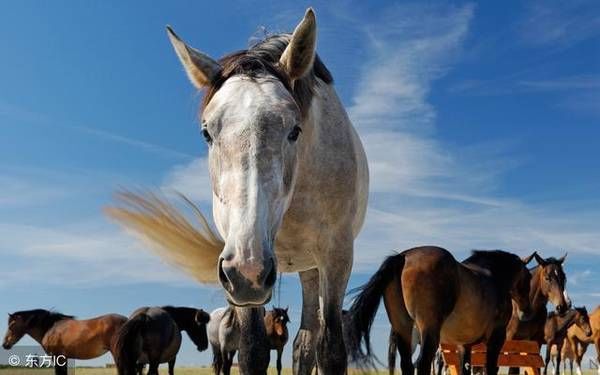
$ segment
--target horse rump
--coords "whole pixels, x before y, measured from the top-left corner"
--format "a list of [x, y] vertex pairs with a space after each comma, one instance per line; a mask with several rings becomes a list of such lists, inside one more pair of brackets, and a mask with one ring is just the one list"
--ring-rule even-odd
[[146, 325], [148, 318], [146, 314], [140, 313], [127, 321], [120, 329], [117, 336], [114, 349], [117, 368], [119, 375], [134, 375], [136, 371], [137, 360], [141, 349], [141, 339], [140, 337]]

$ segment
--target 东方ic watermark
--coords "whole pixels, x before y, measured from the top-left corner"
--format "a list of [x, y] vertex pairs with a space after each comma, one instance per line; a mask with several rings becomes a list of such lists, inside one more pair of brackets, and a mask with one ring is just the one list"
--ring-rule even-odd
[[0, 366], [5, 367], [13, 367], [33, 369], [51, 369], [55, 367], [67, 367], [72, 369], [74, 366], [74, 361], [69, 359], [63, 355], [54, 355], [48, 354], [39, 346], [15, 346], [9, 350], [0, 350]]

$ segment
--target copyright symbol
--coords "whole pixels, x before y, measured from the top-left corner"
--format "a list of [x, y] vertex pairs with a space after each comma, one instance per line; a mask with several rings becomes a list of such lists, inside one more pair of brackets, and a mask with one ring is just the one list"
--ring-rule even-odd
[[15, 354], [13, 354], [8, 357], [8, 364], [11, 366], [15, 367], [19, 365], [21, 361], [19, 356]]

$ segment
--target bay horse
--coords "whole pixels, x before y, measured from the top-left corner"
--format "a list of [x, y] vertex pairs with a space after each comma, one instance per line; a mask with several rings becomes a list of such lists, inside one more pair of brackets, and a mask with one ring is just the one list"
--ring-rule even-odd
[[[196, 228], [167, 201], [156, 196], [127, 193], [118, 195], [119, 206], [107, 209], [108, 215], [149, 242], [160, 256], [189, 273], [202, 282], [220, 282], [231, 305], [250, 308], [264, 305], [270, 300], [278, 272], [299, 272], [302, 287], [303, 305], [300, 329], [294, 341], [294, 372], [309, 375], [316, 362], [320, 371], [327, 374], [343, 374], [347, 361], [342, 336], [341, 309], [352, 265], [354, 240], [363, 225], [368, 199], [368, 173], [367, 160], [361, 143], [334, 88], [332, 76], [316, 53], [317, 26], [314, 12], [310, 7], [292, 34], [274, 34], [249, 48], [216, 60], [186, 44], [168, 27], [168, 36], [192, 84], [205, 92], [200, 115], [201, 132], [208, 148], [208, 161], [213, 197], [213, 218], [219, 234], [213, 233], [197, 207], [191, 205], [202, 226]], [[264, 347], [242, 345], [240, 354], [253, 360], [245, 371], [264, 374], [268, 360]], [[258, 311], [248, 315], [255, 333], [265, 332]], [[257, 350], [246, 356], [245, 350]], [[241, 360], [242, 370], [247, 363]]]
[[[533, 314], [532, 318], [526, 321], [520, 320], [516, 314], [517, 308], [513, 303], [513, 315], [507, 327], [507, 331], [506, 336], [508, 340], [529, 340], [536, 341], [540, 346], [545, 343], [544, 334], [544, 329], [548, 313], [547, 304], [549, 301], [555, 306], [555, 310], [560, 314], [564, 313], [570, 306], [570, 301], [568, 298], [566, 290], [566, 276], [562, 266], [566, 258], [566, 254], [562, 257], [557, 259], [552, 257], [544, 259], [536, 252], [534, 252], [534, 257], [538, 265], [531, 270], [530, 301], [532, 308]], [[509, 368], [509, 374], [519, 374], [519, 368]]]
[[[2, 345], [4, 349], [9, 350], [26, 334], [38, 342], [47, 354], [57, 356], [61, 355], [69, 359], [92, 359], [100, 356], [110, 351], [114, 359], [115, 355], [114, 345], [118, 331], [127, 320], [124, 316], [116, 314], [108, 314], [85, 320], [79, 320], [71, 316], [52, 311], [41, 309], [35, 309], [9, 313], [8, 320], [8, 328]], [[55, 375], [67, 375], [67, 367], [65, 363], [65, 366], [55, 366]]]
[[[213, 368], [216, 375], [222, 374], [229, 375], [236, 351], [239, 350], [241, 333], [240, 324], [240, 318], [237, 313], [239, 309], [235, 307], [223, 307], [215, 310], [211, 313], [211, 317], [208, 327], [208, 336], [213, 352]], [[284, 347], [288, 339], [288, 334], [287, 325], [290, 321], [287, 313], [288, 309], [275, 308], [272, 310], [266, 311], [264, 315], [264, 321], [266, 329], [266, 336], [268, 340], [268, 349], [277, 351], [277, 371], [279, 375], [281, 374], [282, 366], [281, 358]]]
[[[512, 299], [520, 308], [520, 316], [525, 320], [530, 313], [529, 294], [530, 273], [525, 265], [532, 257], [523, 260], [516, 255], [502, 251], [473, 251], [472, 255], [461, 263], [457, 262], [450, 252], [440, 247], [425, 246], [410, 249], [387, 258], [367, 283], [361, 287], [350, 308], [352, 330], [350, 343], [352, 358], [357, 358], [361, 365], [373, 365], [370, 338], [370, 330], [382, 297], [400, 355], [402, 374], [413, 374], [414, 370], [411, 355], [412, 330], [415, 324], [419, 332], [421, 348], [417, 364], [417, 375], [429, 375], [432, 362], [440, 342], [458, 345], [470, 345], [485, 341], [487, 348], [486, 369], [488, 375], [496, 375], [498, 354], [505, 340], [506, 327], [512, 312]], [[361, 342], [365, 341], [366, 353], [362, 348]], [[467, 358], [470, 351], [464, 350]]]
[[210, 318], [209, 314], [200, 309], [181, 307], [165, 306], [161, 307], [141, 307], [134, 311], [118, 332], [115, 344], [116, 364], [119, 375], [133, 375], [140, 374], [145, 364], [149, 364], [148, 375], [158, 375], [158, 368], [161, 363], [168, 362], [169, 375], [173, 375], [176, 358], [182, 340], [181, 331], [185, 331], [189, 337], [196, 346], [198, 351], [206, 350], [208, 343], [206, 326]]
[[[592, 330], [591, 336], [588, 336], [586, 332], [576, 325], [571, 326], [567, 331], [567, 338], [572, 349], [575, 354], [576, 369], [577, 375], [581, 375], [581, 362], [589, 344], [594, 344], [596, 351], [596, 358], [599, 364], [600, 362], [600, 305], [589, 315], [589, 319]], [[598, 369], [598, 374], [600, 375], [600, 366]]]
[[[552, 346], [556, 346], [557, 353], [561, 353], [563, 344], [567, 336], [567, 332], [570, 327], [574, 325], [584, 332], [587, 337], [592, 336], [592, 331], [587, 311], [585, 307], [577, 307], [569, 309], [563, 316], [555, 312], [549, 312], [544, 330], [546, 349], [544, 375], [547, 375], [547, 370], [551, 357]], [[561, 356], [556, 356], [556, 365], [554, 366], [555, 374], [560, 367]]]

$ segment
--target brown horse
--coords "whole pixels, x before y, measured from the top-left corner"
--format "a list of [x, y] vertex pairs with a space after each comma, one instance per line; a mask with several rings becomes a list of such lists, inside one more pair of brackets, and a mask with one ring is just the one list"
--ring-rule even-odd
[[554, 364], [555, 372], [558, 372], [560, 369], [556, 365], [558, 356], [561, 360], [563, 364], [563, 370], [562, 374], [566, 375], [567, 361], [568, 361], [570, 369], [570, 375], [573, 375], [573, 364], [575, 361], [576, 356], [569, 342], [569, 340], [565, 338], [563, 342], [562, 350], [559, 352], [556, 345], [553, 345], [551, 349], [551, 359]]
[[514, 339], [531, 340], [536, 341], [541, 345], [545, 343], [544, 336], [544, 329], [548, 313], [546, 305], [549, 301], [555, 306], [556, 310], [559, 314], [563, 314], [570, 306], [570, 302], [567, 297], [565, 289], [566, 281], [566, 277], [562, 265], [566, 257], [566, 255], [558, 259], [552, 257], [544, 259], [535, 252], [534, 256], [538, 265], [531, 270], [531, 281], [529, 298], [533, 313], [532, 319], [525, 321], [519, 320], [515, 312], [517, 307], [513, 305], [513, 315], [507, 327], [507, 331], [506, 335], [507, 339]]
[[[525, 265], [532, 257], [523, 260], [513, 254], [502, 251], [474, 251], [470, 257], [461, 263], [457, 262], [450, 252], [442, 248], [429, 246], [414, 248], [387, 258], [379, 269], [364, 286], [359, 289], [360, 293], [355, 299], [350, 309], [351, 319], [351, 341], [349, 345], [353, 358], [358, 360], [361, 365], [373, 365], [369, 333], [382, 296], [401, 358], [402, 374], [413, 374], [414, 369], [411, 357], [412, 330], [415, 324], [420, 333], [421, 349], [417, 364], [417, 375], [429, 375], [432, 361], [440, 342], [462, 345], [467, 345], [483, 342], [487, 344], [487, 374], [496, 375], [498, 354], [505, 340], [505, 329], [511, 315], [511, 299], [516, 301], [524, 319], [530, 314], [529, 298], [529, 285], [531, 276]], [[365, 341], [366, 353], [362, 351], [361, 342]]]
[[175, 362], [181, 343], [181, 331], [186, 331], [189, 337], [194, 343], [199, 351], [205, 350], [208, 346], [206, 326], [210, 318], [208, 314], [202, 310], [184, 307], [162, 306], [164, 307], [142, 307], [133, 312], [129, 319], [121, 328], [116, 339], [115, 348], [117, 369], [119, 375], [134, 375], [141, 372], [144, 364], [149, 363], [148, 375], [158, 375], [158, 367], [160, 363], [168, 362], [169, 370], [169, 375], [173, 375]]
[[[40, 309], [21, 311], [9, 314], [8, 327], [3, 344], [3, 348], [8, 350], [27, 334], [40, 344], [49, 355], [63, 356], [69, 359], [90, 359], [98, 357], [109, 351], [115, 357], [114, 345], [116, 334], [128, 318], [115, 314], [109, 314], [86, 320], [77, 320], [72, 316], [66, 315], [51, 311]], [[55, 366], [55, 375], [61, 375], [67, 374], [66, 364], [62, 366]]]
[[[562, 347], [566, 337], [568, 328], [575, 325], [584, 332], [587, 336], [591, 336], [592, 332], [588, 314], [585, 307], [575, 307], [577, 308], [570, 309], [562, 316], [554, 312], [549, 313], [547, 319], [545, 326], [545, 335], [546, 352], [544, 374], [545, 375], [547, 374], [547, 370], [551, 357], [551, 350], [554, 345], [557, 347], [557, 353], [561, 353]], [[556, 359], [555, 372], [560, 368], [561, 356], [557, 356]]]
[[[598, 363], [600, 363], [600, 305], [589, 315], [589, 319], [592, 330], [591, 336], [588, 336], [584, 330], [575, 325], [571, 326], [567, 331], [567, 338], [569, 341], [571, 347], [576, 354], [576, 370], [578, 375], [581, 375], [581, 361], [589, 344], [594, 344], [596, 349]], [[597, 373], [600, 374], [600, 366]]]
[[278, 375], [281, 375], [282, 366], [281, 359], [284, 347], [289, 339], [287, 325], [290, 321], [288, 315], [288, 308], [283, 309], [274, 307], [274, 309], [266, 312], [264, 319], [267, 337], [270, 345], [270, 350], [277, 350], [277, 369]]

